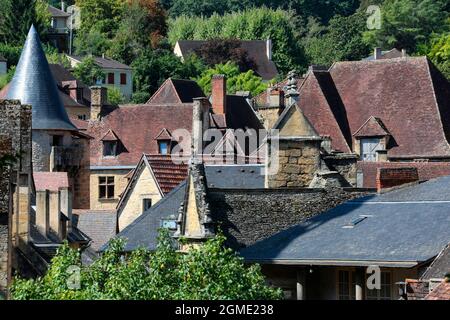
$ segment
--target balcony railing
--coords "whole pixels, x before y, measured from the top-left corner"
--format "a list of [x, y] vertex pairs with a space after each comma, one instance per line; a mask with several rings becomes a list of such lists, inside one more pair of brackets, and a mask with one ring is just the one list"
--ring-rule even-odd
[[81, 160], [81, 153], [79, 149], [72, 147], [53, 146], [51, 151], [50, 162], [50, 169], [57, 169], [73, 167], [79, 167]]

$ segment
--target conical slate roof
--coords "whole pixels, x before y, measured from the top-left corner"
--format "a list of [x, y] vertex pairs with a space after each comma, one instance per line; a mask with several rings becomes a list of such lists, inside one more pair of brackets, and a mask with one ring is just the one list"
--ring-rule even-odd
[[15, 99], [19, 100], [24, 104], [28, 104], [32, 106], [32, 129], [38, 129], [49, 130], [53, 129], [62, 130], [78, 130], [70, 121], [60, 98], [56, 83], [52, 75], [37, 32], [33, 25], [29, 31], [22, 53], [13, 78], [9, 87], [6, 99]]

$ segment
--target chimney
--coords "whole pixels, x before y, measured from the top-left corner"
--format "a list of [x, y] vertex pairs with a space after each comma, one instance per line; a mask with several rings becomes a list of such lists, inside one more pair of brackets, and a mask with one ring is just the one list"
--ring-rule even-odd
[[90, 87], [91, 91], [91, 120], [96, 120], [100, 119], [104, 107], [107, 101], [107, 88], [106, 88], [99, 86], [92, 86], [94, 87]]
[[191, 153], [191, 157], [195, 158], [198, 156], [203, 154], [203, 146], [204, 148], [203, 139], [203, 135], [205, 131], [209, 128], [209, 116], [210, 104], [207, 98], [203, 97], [193, 98], [193, 117], [192, 132]]
[[301, 188], [308, 187], [312, 182], [316, 172], [320, 169], [321, 161], [320, 153], [321, 149], [322, 138], [317, 136], [299, 137], [287, 137], [273, 136], [267, 138], [268, 158], [266, 161], [266, 167], [265, 184], [267, 188], [281, 188], [292, 187]]
[[407, 57], [407, 53], [406, 49], [402, 49], [402, 57], [405, 58]]
[[68, 81], [62, 81], [61, 84], [64, 89], [65, 93], [69, 95], [73, 100], [77, 101], [77, 102], [82, 100], [83, 96], [83, 88], [82, 88], [77, 80], [72, 80]]
[[66, 12], [66, 5], [65, 1], [61, 1], [61, 10], [65, 12]]
[[272, 41], [269, 37], [266, 41], [266, 54], [269, 61], [273, 60], [272, 59]]
[[60, 203], [61, 213], [65, 215], [68, 219], [67, 232], [68, 233], [71, 231], [72, 227], [72, 196], [70, 191], [69, 188], [65, 187], [60, 189]]
[[378, 47], [377, 47], [375, 48], [374, 49], [374, 60], [378, 60], [382, 58], [382, 49]]
[[36, 190], [36, 220], [35, 222], [38, 229], [42, 234], [46, 236], [49, 232], [49, 190]]
[[225, 75], [214, 75], [212, 78], [212, 104], [213, 112], [216, 114], [226, 114], [226, 98], [227, 98], [226, 94], [227, 90], [226, 89], [226, 79]]
[[269, 90], [269, 106], [272, 107], [284, 107], [284, 92], [279, 88], [272, 88], [270, 89]]
[[49, 225], [50, 233], [51, 233], [59, 238], [57, 239], [62, 239], [61, 220], [60, 194], [59, 191], [49, 191]]
[[378, 192], [382, 192], [387, 191], [392, 188], [407, 184], [415, 183], [419, 183], [419, 177], [417, 168], [413, 167], [401, 167], [397, 168], [377, 168], [376, 184]]

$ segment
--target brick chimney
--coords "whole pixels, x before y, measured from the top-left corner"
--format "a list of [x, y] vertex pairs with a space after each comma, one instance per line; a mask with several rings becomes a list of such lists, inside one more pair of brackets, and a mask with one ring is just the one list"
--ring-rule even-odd
[[380, 192], [386, 191], [391, 188], [407, 184], [415, 183], [419, 183], [419, 177], [417, 168], [413, 167], [402, 167], [398, 168], [378, 168], [377, 171], [376, 181], [377, 191]]
[[92, 86], [94, 87], [90, 87], [91, 91], [91, 120], [97, 120], [101, 118], [103, 108], [105, 105], [107, 101], [107, 88], [106, 88], [99, 86]]
[[225, 75], [214, 75], [212, 78], [212, 104], [213, 112], [216, 114], [226, 114], [226, 91], [227, 93], [226, 84], [226, 79]]
[[374, 60], [378, 60], [381, 59], [382, 55], [382, 49], [378, 47], [374, 48]]

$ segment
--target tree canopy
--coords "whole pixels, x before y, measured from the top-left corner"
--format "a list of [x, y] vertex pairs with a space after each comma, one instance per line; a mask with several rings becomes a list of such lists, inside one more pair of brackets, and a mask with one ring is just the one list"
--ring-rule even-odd
[[11, 289], [13, 299], [80, 300], [84, 299], [173, 300], [258, 299], [281, 299], [281, 291], [267, 286], [258, 265], [245, 266], [242, 259], [231, 250], [223, 246], [225, 238], [221, 236], [211, 239], [198, 248], [192, 249], [185, 254], [177, 253], [167, 232], [161, 232], [157, 250], [153, 252], [143, 249], [138, 249], [127, 255], [122, 254], [124, 242], [120, 239], [111, 242], [106, 252], [90, 266], [81, 266], [80, 253], [64, 244], [53, 259], [49, 269], [44, 277], [33, 280], [15, 279]]

